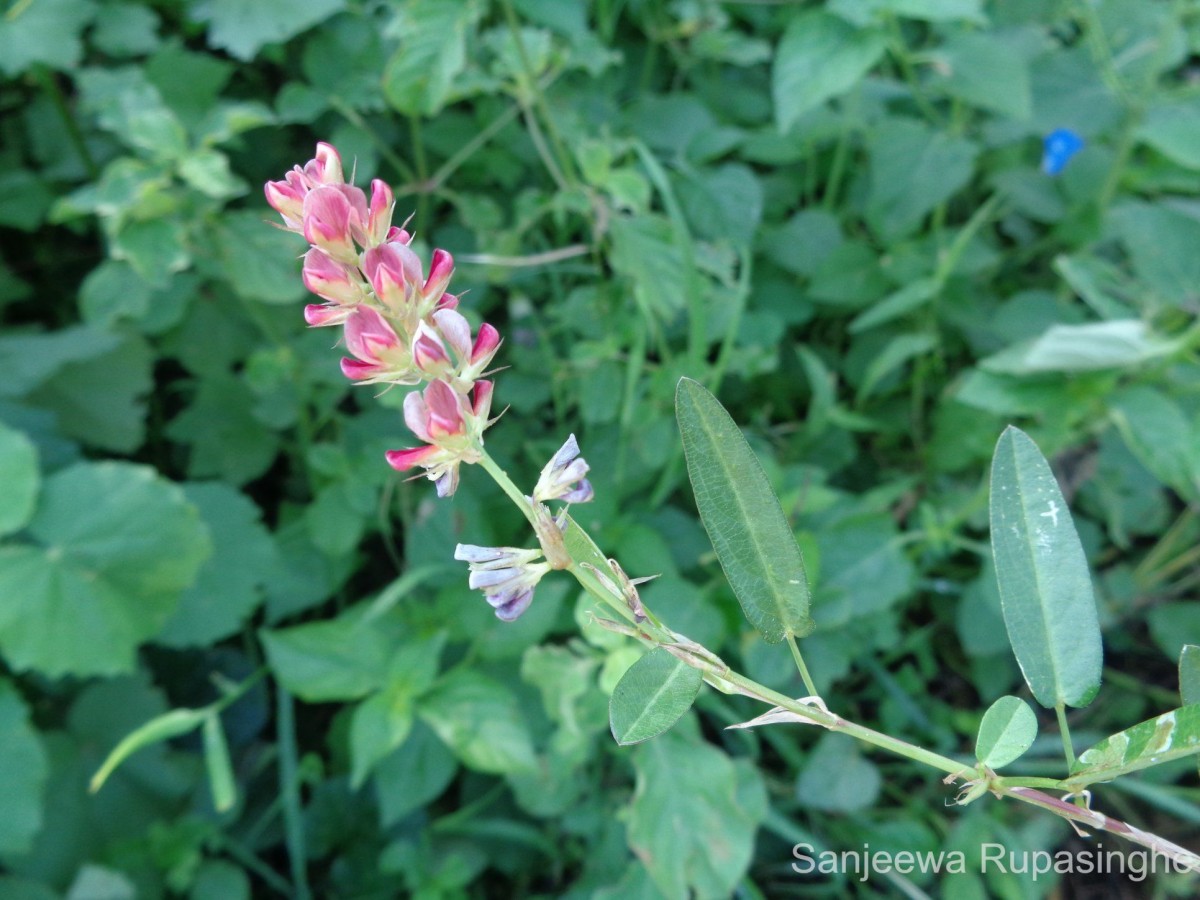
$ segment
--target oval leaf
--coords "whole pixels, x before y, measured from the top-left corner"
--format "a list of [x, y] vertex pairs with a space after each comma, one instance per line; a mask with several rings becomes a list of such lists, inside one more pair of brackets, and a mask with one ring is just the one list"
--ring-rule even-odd
[[1088, 705], [1099, 688], [1103, 654], [1097, 613], [1087, 563], [1067, 505], [1051, 470], [1035, 443], [1019, 429], [1009, 426], [996, 446], [991, 475], [990, 521], [992, 546], [1003, 615], [1011, 644], [1023, 674], [1037, 701], [1046, 707]]
[[702, 678], [701, 671], [684, 663], [662, 648], [657, 648], [643, 656], [628, 669], [614, 688], [610, 703], [610, 728], [617, 743], [624, 746], [645, 741], [666, 731], [690, 708], [698, 692]]
[[676, 411], [689, 474], [699, 513], [723, 568], [747, 618], [768, 643], [780, 642], [788, 634], [799, 636], [809, 635], [815, 626], [809, 614], [810, 594], [801, 553], [789, 524], [759, 462], [731, 417], [709, 391], [693, 380], [684, 378], [679, 381], [676, 398]]
[[1109, 781], [1124, 774], [1200, 753], [1200, 704], [1185, 706], [1140, 723], [1106, 738], [1080, 755], [1073, 766], [1067, 783], [1074, 788], [1101, 781]]
[[1037, 721], [1035, 713], [1023, 700], [1013, 696], [1004, 696], [995, 701], [987, 711], [981, 721], [976, 744], [976, 756], [979, 761], [990, 768], [995, 769], [1013, 762], [1025, 753], [1033, 743], [1037, 733]]

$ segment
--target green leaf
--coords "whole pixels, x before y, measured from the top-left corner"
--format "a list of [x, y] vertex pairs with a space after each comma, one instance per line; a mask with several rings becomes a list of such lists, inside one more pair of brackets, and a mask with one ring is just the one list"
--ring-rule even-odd
[[1200, 221], [1185, 212], [1161, 205], [1138, 202], [1128, 202], [1113, 210], [1111, 215], [1116, 232], [1128, 249], [1136, 276], [1165, 303], [1185, 308], [1195, 301], [1197, 286], [1200, 282], [1200, 255], [1193, 251], [1200, 243]]
[[43, 795], [49, 768], [47, 758], [37, 731], [29, 721], [29, 713], [16, 688], [8, 680], [0, 680], [0, 757], [5, 763], [0, 769], [0, 794], [4, 799], [4, 815], [0, 819], [0, 854], [23, 854], [30, 849], [34, 838], [43, 825]]
[[37, 448], [22, 432], [9, 428], [0, 420], [0, 536], [10, 534], [24, 527], [32, 517], [40, 485]]
[[285, 0], [202, 0], [191, 5], [189, 11], [196, 20], [208, 23], [208, 43], [212, 48], [227, 50], [234, 58], [246, 61], [253, 59], [262, 46], [288, 40], [345, 8], [345, 0], [311, 0], [298, 4]]
[[237, 800], [237, 789], [225, 734], [219, 713], [210, 710], [204, 719], [202, 729], [204, 759], [214, 806], [216, 812], [225, 812], [233, 808]]
[[260, 512], [253, 502], [231, 486], [214, 482], [182, 485], [187, 499], [196, 506], [213, 539], [213, 553], [200, 570], [194, 583], [183, 593], [178, 607], [155, 641], [174, 647], [208, 645], [236, 633], [261, 602], [264, 588], [280, 558], [270, 534], [261, 522]]
[[1162, 391], [1148, 385], [1132, 385], [1119, 391], [1108, 400], [1111, 414], [1125, 443], [1137, 458], [1155, 477], [1191, 502], [1200, 501], [1200, 446], [1197, 441], [1197, 428], [1177, 402]]
[[933, 53], [939, 64], [931, 67], [936, 76], [935, 83], [949, 94], [977, 107], [1017, 119], [1026, 119], [1032, 114], [1032, 91], [1029, 65], [1016, 41], [1003, 35], [979, 32], [959, 32], [951, 37]]
[[852, 320], [849, 327], [850, 333], [856, 333], [891, 321], [925, 305], [940, 293], [943, 285], [935, 278], [921, 278], [906, 285], [876, 303]]
[[17, 334], [0, 337], [0, 371], [4, 371], [4, 378], [0, 380], [0, 397], [20, 397], [26, 395], [68, 364], [98, 358], [120, 346], [121, 337], [87, 326], [73, 326], [45, 334]]
[[418, 720], [414, 724], [408, 737], [400, 747], [379, 763], [374, 772], [373, 781], [380, 812], [380, 822], [385, 827], [391, 826], [442, 793], [453, 779], [458, 767], [455, 757], [424, 722]]
[[439, 112], [454, 94], [457, 80], [467, 65], [466, 32], [481, 16], [479, 5], [473, 0], [422, 0], [408, 3], [398, 9], [393, 31], [401, 37], [399, 46], [382, 73], [384, 94], [395, 110], [405, 115], [432, 116]]
[[420, 716], [467, 767], [481, 772], [500, 774], [531, 769], [536, 763], [528, 722], [514, 695], [508, 688], [477, 671], [458, 669], [442, 679], [420, 701]]
[[1146, 113], [1143, 121], [1137, 130], [1136, 136], [1174, 162], [1191, 169], [1200, 169], [1200, 113], [1194, 101], [1176, 101], [1154, 104]]
[[1179, 677], [1181, 698], [1184, 705], [1200, 704], [1200, 645], [1187, 644], [1183, 647], [1179, 661]]
[[1155, 335], [1143, 321], [1127, 319], [1074, 325], [1054, 325], [1033, 340], [1020, 342], [980, 361], [980, 366], [988, 371], [1020, 375], [1054, 372], [1083, 372], [1117, 368], [1135, 367], [1174, 351], [1176, 344]]
[[297, 259], [303, 248], [293, 234], [265, 225], [262, 216], [256, 212], [226, 213], [218, 221], [214, 237], [216, 256], [230, 285], [238, 296], [252, 301], [280, 305], [294, 304], [307, 295], [300, 280], [300, 265]]
[[762, 468], [742, 433], [715, 397], [697, 382], [683, 377], [677, 386], [676, 411], [690, 478], [699, 512], [727, 577], [749, 621], [769, 643], [779, 642], [787, 635], [806, 636], [815, 626], [809, 614], [810, 594], [802, 558], [793, 533]]
[[1118, 776], [1200, 753], [1200, 703], [1181, 707], [1140, 723], [1106, 738], [1082, 753], [1073, 765], [1067, 782], [1073, 789], [1097, 782], [1114, 780]]
[[651, 213], [617, 217], [610, 223], [613, 243], [609, 261], [614, 270], [632, 280], [634, 297], [641, 308], [654, 316], [668, 321], [687, 306], [686, 288], [687, 282], [685, 245], [687, 238], [677, 224], [668, 218]]
[[806, 807], [837, 813], [849, 813], [868, 808], [877, 801], [882, 781], [878, 768], [862, 756], [854, 739], [842, 734], [827, 734], [820, 738], [810, 754], [796, 784], [796, 798]]
[[671, 728], [692, 706], [702, 681], [701, 671], [686, 664], [662, 648], [657, 648], [643, 656], [626, 671], [612, 693], [609, 710], [611, 732], [619, 745], [631, 745], [653, 738]]
[[982, 25], [988, 23], [982, 8], [983, 0], [830, 0], [827, 8], [849, 21], [859, 24], [866, 24], [886, 14], [933, 22], [962, 20]]
[[916, 230], [925, 216], [963, 187], [972, 177], [978, 147], [964, 138], [952, 136], [916, 120], [893, 118], [883, 121], [871, 129], [869, 136], [870, 167], [867, 218], [874, 230], [886, 241], [893, 241]]
[[985, 713], [980, 724], [976, 744], [976, 758], [987, 767], [994, 769], [1007, 765], [1020, 757], [1031, 747], [1037, 735], [1037, 718], [1032, 709], [1022, 699], [1012, 696], [1005, 696], [996, 700]]
[[767, 812], [767, 799], [761, 776], [753, 766], [743, 761], [733, 762], [723, 751], [677, 730], [639, 747], [633, 759], [637, 772], [637, 789], [627, 812], [628, 841], [665, 897], [731, 897], [753, 857], [755, 833]]
[[777, 125], [781, 131], [789, 131], [804, 113], [853, 87], [883, 55], [886, 45], [884, 34], [871, 29], [858, 29], [832, 14], [819, 10], [810, 10], [794, 17], [786, 29], [778, 47], [772, 74], [772, 91]]
[[111, 462], [77, 464], [45, 480], [39, 505], [27, 531], [35, 545], [12, 545], [0, 550], [0, 596], [7, 598], [0, 606], [0, 646], [10, 664], [19, 670], [35, 669], [47, 675], [107, 675], [133, 670], [136, 646], [157, 634], [212, 549], [207, 530], [178, 487], [160, 478], [148, 467]]
[[990, 515], [992, 546], [1005, 623], [1016, 658], [1035, 698], [1045, 707], [1085, 706], [1094, 698], [1100, 683], [1103, 653], [1097, 612], [1087, 562], [1068, 507], [1048, 464], [1033, 441], [1021, 431], [1009, 425], [997, 443], [991, 472]]
[[32, 2], [7, 5], [4, 13], [0, 14], [0, 70], [9, 76], [15, 76], [38, 64], [43, 64], [53, 69], [68, 70], [78, 65], [82, 56], [81, 34], [96, 14], [96, 5], [88, 0], [36, 0]]
[[61, 432], [88, 445], [119, 453], [131, 453], [141, 446], [145, 438], [146, 397], [153, 387], [153, 355], [148, 343], [134, 335], [105, 353], [86, 359], [67, 363], [28, 396], [30, 403], [54, 411]]
[[367, 695], [385, 683], [396, 645], [395, 624], [382, 617], [367, 618], [365, 605], [359, 605], [331, 620], [309, 623], [288, 628], [260, 632], [274, 674], [288, 690], [304, 701], [313, 703], [355, 699]]
[[169, 423], [165, 432], [174, 440], [192, 444], [187, 469], [189, 475], [194, 478], [216, 477], [240, 485], [259, 477], [268, 469], [279, 451], [279, 437], [254, 416], [255, 398], [243, 379], [224, 373], [213, 373], [198, 380], [198, 389], [189, 406]]
[[208, 710], [179, 708], [171, 710], [148, 721], [124, 737], [108, 755], [90, 780], [89, 789], [92, 793], [99, 791], [113, 772], [128, 758], [139, 750], [189, 733], [201, 727], [212, 716]]
[[404, 683], [398, 683], [370, 696], [356, 707], [351, 718], [349, 742], [352, 762], [351, 787], [357, 789], [381, 760], [405, 742], [414, 722], [413, 693]]

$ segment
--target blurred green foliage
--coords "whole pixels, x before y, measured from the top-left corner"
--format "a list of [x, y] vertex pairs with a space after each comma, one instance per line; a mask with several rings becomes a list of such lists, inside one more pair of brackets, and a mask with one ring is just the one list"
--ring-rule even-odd
[[[490, 450], [524, 484], [573, 429], [592, 464], [598, 499], [578, 516], [632, 576], [663, 573], [642, 595], [672, 626], [781, 692], [802, 692], [787, 648], [763, 643], [746, 627], [694, 513], [671, 407], [677, 379], [689, 375], [719, 394], [760, 454], [797, 534], [814, 588], [808, 666], [831, 706], [947, 754], [967, 754], [986, 705], [1022, 684], [1005, 639], [986, 544], [986, 470], [998, 433], [1017, 421], [1054, 460], [1093, 569], [1111, 666], [1107, 704], [1071, 715], [1081, 744], [1175, 705], [1180, 645], [1200, 642], [1197, 502], [1200, 497], [1200, 106], [1193, 61], [1200, 48], [1200, 4], [1192, 0], [836, 0], [803, 4], [665, 0], [11, 0], [0, 13], [0, 674], [3, 897], [647, 897], [889, 894], [896, 883], [800, 879], [790, 847], [891, 850], [1071, 847], [1064, 824], [986, 802], [946, 811], [946, 789], [929, 773], [798, 728], [722, 731], [762, 710], [706, 690], [675, 730], [636, 748], [617, 748], [607, 731], [607, 696], [641, 649], [596, 625], [567, 581], [549, 579], [518, 623], [498, 623], [450, 558], [456, 541], [495, 546], [521, 540], [518, 517], [476, 471], [450, 502], [390, 471], [382, 451], [407, 444], [396, 390], [379, 398], [342, 380], [329, 334], [303, 328], [297, 239], [271, 228], [259, 188], [330, 140], [365, 179], [388, 179], [422, 246], [452, 251], [465, 307], [505, 334]], [[1187, 761], [1110, 800], [1175, 840], [1200, 814]], [[125, 734], [175, 708], [218, 709], [220, 726], [139, 750], [93, 795], [86, 785]], [[1054, 885], [976, 869], [920, 887], [943, 896], [1043, 897]], [[1085, 142], [1057, 177], [1041, 171], [1043, 137], [1065, 127]], [[1030, 775], [1058, 749], [1044, 734], [1021, 764]]]

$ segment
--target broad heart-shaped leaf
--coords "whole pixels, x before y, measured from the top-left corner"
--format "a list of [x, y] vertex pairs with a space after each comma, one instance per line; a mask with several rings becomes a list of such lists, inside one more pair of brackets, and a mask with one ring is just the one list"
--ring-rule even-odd
[[0, 647], [10, 665], [19, 670], [35, 669], [46, 675], [109, 675], [133, 670], [136, 646], [157, 634], [212, 549], [208, 532], [178, 487], [160, 478], [151, 468], [124, 463], [79, 463], [45, 480], [39, 506], [27, 529], [35, 544], [11, 545], [0, 550]]
[[648, 740], [671, 728], [693, 704], [702, 680], [701, 672], [678, 659], [663, 648], [656, 648], [643, 656], [628, 669], [614, 688], [609, 707], [610, 728], [618, 744], [625, 746]]
[[802, 557], [793, 533], [762, 468], [734, 421], [711, 393], [694, 380], [681, 378], [676, 393], [676, 410], [688, 471], [699, 512], [727, 577], [749, 621], [771, 644], [783, 640], [786, 635], [804, 636], [812, 632], [814, 624], [809, 614], [810, 594]]
[[772, 76], [772, 88], [776, 121], [781, 131], [788, 131], [804, 113], [850, 88], [859, 81], [883, 54], [887, 42], [882, 33], [871, 29], [858, 29], [836, 16], [821, 10], [812, 10], [795, 16], [787, 27], [777, 50]]
[[1037, 733], [1037, 719], [1032, 709], [1022, 699], [1012, 696], [1003, 696], [996, 700], [986, 712], [980, 724], [976, 745], [976, 759], [990, 768], [995, 769], [1013, 762], [1025, 753], [1033, 743]]
[[1069, 511], [1051, 469], [1034, 442], [1020, 430], [1009, 425], [997, 443], [992, 466], [990, 505], [991, 539], [1004, 620], [1019, 666], [1037, 701], [1046, 707], [1085, 706], [1093, 699], [1100, 685], [1103, 652], [1098, 618], [1088, 566]]
[[1195, 754], [1200, 753], [1200, 704], [1191, 704], [1147, 720], [1106, 738], [1080, 755], [1072, 767], [1067, 783], [1074, 788], [1101, 781], [1109, 781], [1121, 775]]

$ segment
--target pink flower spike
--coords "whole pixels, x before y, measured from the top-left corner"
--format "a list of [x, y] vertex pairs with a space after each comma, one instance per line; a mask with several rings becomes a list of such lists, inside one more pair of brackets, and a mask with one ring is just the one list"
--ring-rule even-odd
[[350, 200], [335, 186], [321, 186], [310, 192], [304, 197], [303, 212], [303, 230], [305, 238], [312, 244], [328, 253], [335, 260], [348, 264], [357, 264], [357, 252], [352, 239], [351, 227], [353, 223], [354, 213]]
[[366, 231], [367, 243], [370, 247], [385, 242], [391, 229], [391, 221], [394, 204], [394, 195], [389, 185], [382, 180], [376, 179], [371, 182], [372, 191], [369, 207]]
[[431, 437], [435, 440], [440, 437], [463, 433], [464, 423], [459, 397], [449, 385], [442, 381], [434, 381], [426, 389], [424, 393], [425, 402], [429, 410], [428, 431]]
[[305, 254], [302, 278], [305, 286], [312, 292], [325, 299], [338, 304], [352, 306], [364, 299], [363, 284], [356, 268], [353, 269], [336, 261], [319, 248], [313, 247]]

